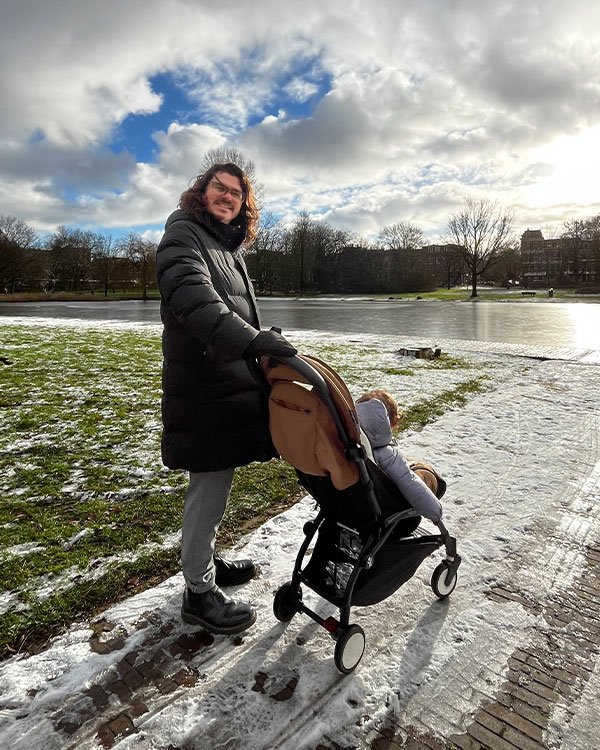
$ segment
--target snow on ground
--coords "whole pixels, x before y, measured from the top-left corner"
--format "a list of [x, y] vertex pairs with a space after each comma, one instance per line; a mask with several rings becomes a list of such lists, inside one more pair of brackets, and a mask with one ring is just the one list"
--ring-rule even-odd
[[587, 683], [580, 701], [579, 710], [570, 721], [564, 710], [558, 712], [554, 719], [554, 726], [557, 736], [561, 738], [559, 744], [554, 745], [561, 750], [573, 750], [590, 749], [598, 747], [598, 707], [600, 703], [600, 662], [598, 662], [591, 678]]
[[[258, 610], [257, 624], [238, 640], [220, 636], [190, 662], [203, 676], [197, 684], [155, 703], [137, 722], [138, 732], [119, 741], [118, 748], [192, 747], [301, 750], [315, 747], [324, 738], [334, 738], [339, 746], [360, 747], [366, 732], [388, 720], [445, 738], [464, 731], [482, 701], [492, 698], [504, 682], [508, 658], [516, 647], [532, 647], [543, 640], [548, 624], [516, 601], [501, 604], [486, 595], [494, 585], [504, 584], [535, 600], [543, 600], [550, 591], [567, 590], [583, 568], [584, 545], [599, 542], [600, 367], [562, 358], [543, 360], [493, 353], [493, 344], [470, 353], [468, 342], [441, 342], [443, 350], [482, 365], [492, 378], [490, 388], [421, 431], [402, 435], [404, 452], [431, 461], [448, 481], [444, 518], [463, 559], [457, 588], [447, 601], [437, 602], [428, 583], [441, 552], [425, 561], [414, 577], [389, 598], [374, 606], [353, 609], [351, 621], [362, 625], [366, 634], [366, 652], [355, 673], [343, 677], [333, 664], [334, 643], [325, 631], [301, 613], [284, 625], [272, 613], [273, 592], [290, 577], [305, 521], [315, 514], [310, 497], [265, 524], [239, 543], [235, 554], [253, 556], [262, 574], [234, 594], [252, 602]], [[88, 646], [91, 630], [86, 622], [75, 626], [40, 655], [14, 658], [0, 665], [2, 696], [0, 730], [8, 747], [32, 750], [62, 748], [64, 739], [51, 723], [52, 714], [128, 652], [140, 648], [146, 633], [135, 626], [148, 613], [186, 633], [195, 629], [178, 621], [183, 579], [179, 575], [103, 613], [125, 637], [123, 650], [108, 654], [93, 653]], [[546, 741], [551, 745], [561, 731], [570, 750], [600, 746], [600, 732], [593, 709], [598, 697], [598, 668], [575, 706], [557, 718]], [[382, 337], [333, 337], [329, 341], [351, 340], [374, 351], [382, 349]], [[303, 597], [324, 615], [336, 614], [335, 609], [305, 588]], [[307, 346], [321, 334], [294, 332], [288, 337]], [[287, 701], [272, 698], [292, 680], [296, 685]], [[431, 374], [430, 392], [439, 388], [439, 372]], [[93, 734], [77, 747], [98, 747]], [[258, 674], [263, 674], [261, 690], [256, 689]], [[404, 396], [396, 381], [395, 396]], [[575, 352], [574, 360], [589, 353]], [[408, 343], [395, 337], [398, 347]]]

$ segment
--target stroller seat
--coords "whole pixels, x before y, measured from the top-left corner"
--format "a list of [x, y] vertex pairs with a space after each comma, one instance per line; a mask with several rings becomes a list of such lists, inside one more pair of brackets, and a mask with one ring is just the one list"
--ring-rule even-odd
[[[304, 539], [297, 555], [291, 580], [281, 586], [274, 596], [274, 615], [281, 621], [290, 621], [297, 612], [305, 613], [330, 633], [335, 641], [334, 661], [340, 672], [349, 673], [355, 669], [363, 656], [366, 639], [361, 627], [350, 623], [351, 607], [376, 604], [390, 596], [413, 576], [422, 562], [440, 547], [445, 547], [446, 557], [434, 570], [431, 581], [432, 590], [440, 598], [446, 598], [455, 588], [460, 558], [456, 551], [456, 541], [441, 522], [437, 523], [439, 534], [428, 534], [419, 529], [420, 517], [382, 470], [369, 458], [361, 441], [360, 426], [353, 399], [341, 377], [323, 361], [307, 355], [282, 358], [262, 357], [261, 365], [270, 387], [269, 407], [271, 437], [280, 456], [295, 468], [300, 483], [316, 501], [318, 508], [317, 518], [304, 525]], [[339, 617], [322, 618], [302, 601], [303, 584], [339, 609]], [[439, 478], [438, 497], [445, 492], [445, 483], [427, 464], [420, 464]], [[307, 552], [316, 536], [316, 540], [308, 561]]]

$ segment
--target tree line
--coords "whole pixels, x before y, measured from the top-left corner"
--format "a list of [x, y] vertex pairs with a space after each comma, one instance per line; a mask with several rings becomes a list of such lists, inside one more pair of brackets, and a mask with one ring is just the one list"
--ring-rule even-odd
[[[442, 283], [459, 283], [462, 263], [455, 247], [438, 249], [437, 255], [442, 253], [446, 261], [446, 272], [440, 277], [439, 262], [424, 265], [421, 261], [425, 254], [420, 247], [424, 236], [415, 226], [405, 223], [384, 228], [375, 243], [368, 243], [347, 231], [334, 228], [325, 221], [318, 221], [304, 212], [289, 226], [264, 211], [255, 242], [244, 251], [248, 269], [259, 294], [354, 293], [389, 293], [434, 288]], [[101, 291], [105, 296], [111, 291], [140, 290], [143, 297], [155, 283], [155, 262], [156, 244], [135, 233], [116, 239], [110, 235], [61, 226], [43, 242], [24, 221], [13, 216], [0, 215], [0, 292], [11, 294], [24, 291], [51, 292]]]
[[[447, 274], [441, 272], [441, 265], [448, 269], [452, 283], [460, 283], [462, 264], [455, 246], [436, 246], [435, 258], [422, 249], [423, 234], [415, 226], [411, 226], [410, 243], [406, 234], [402, 242], [391, 241], [391, 233], [399, 234], [407, 224], [384, 228], [374, 243], [370, 243], [345, 230], [336, 229], [325, 221], [317, 220], [304, 211], [299, 215], [291, 226], [286, 226], [269, 214], [263, 216], [255, 242], [246, 255], [246, 262], [259, 294], [285, 293], [302, 295], [308, 293], [394, 293], [435, 288], [447, 281]], [[442, 257], [446, 264], [440, 263]]]
[[156, 243], [146, 240], [139, 233], [131, 233], [116, 240], [111, 235], [61, 226], [43, 242], [24, 221], [13, 216], [0, 215], [0, 291], [10, 294], [20, 291], [34, 291], [48, 293], [59, 291], [75, 292], [88, 291], [101, 291], [106, 297], [110, 291], [139, 290], [144, 298], [155, 279], [155, 267]]
[[[299, 214], [291, 225], [278, 220], [268, 212], [263, 212], [256, 240], [245, 252], [247, 264], [258, 294], [369, 293], [394, 294], [468, 283], [476, 297], [478, 284], [492, 281], [501, 285], [521, 276], [521, 254], [519, 241], [514, 235], [512, 214], [488, 199], [467, 199], [461, 209], [451, 216], [446, 227], [446, 243], [426, 246], [422, 231], [412, 222], [401, 222], [382, 228], [373, 242], [368, 242], [345, 230], [337, 229], [305, 212]], [[110, 235], [61, 226], [43, 242], [25, 222], [12, 216], [0, 215], [0, 291], [7, 293], [22, 291], [99, 291], [106, 295], [111, 291], [137, 290], [144, 298], [149, 288], [155, 285], [155, 244], [135, 232], [116, 239]], [[567, 242], [576, 264], [585, 240], [600, 240], [600, 220], [598, 216], [590, 219], [565, 222], [561, 236]]]

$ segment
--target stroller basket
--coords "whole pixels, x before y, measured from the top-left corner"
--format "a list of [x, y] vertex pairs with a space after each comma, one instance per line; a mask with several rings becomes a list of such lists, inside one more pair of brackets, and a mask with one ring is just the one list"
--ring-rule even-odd
[[[302, 612], [327, 629], [335, 640], [334, 662], [341, 672], [348, 673], [357, 667], [364, 652], [365, 636], [361, 627], [350, 623], [351, 606], [369, 606], [383, 601], [410, 579], [424, 560], [443, 546], [447, 555], [432, 573], [431, 586], [437, 597], [446, 598], [454, 589], [461, 560], [456, 551], [456, 539], [450, 535], [442, 522], [437, 523], [439, 534], [426, 534], [418, 528], [421, 519], [397, 488], [368, 456], [361, 442], [360, 428], [353, 400], [343, 380], [325, 363], [314, 357], [301, 355], [284, 358], [262, 358], [261, 365], [270, 386], [269, 406], [271, 437], [281, 457], [295, 467], [300, 483], [316, 501], [319, 508], [316, 518], [304, 525], [305, 536], [296, 558], [292, 578], [276, 591], [273, 608], [279, 621], [290, 621], [297, 612]], [[339, 617], [322, 618], [302, 601], [302, 584], [339, 609]], [[307, 561], [308, 550], [316, 536], [314, 547]]]
[[[349, 606], [365, 606], [379, 603], [390, 596], [414, 575], [420, 564], [440, 546], [437, 539], [422, 536], [401, 539], [386, 542], [374, 557], [371, 566], [367, 569], [359, 567], [359, 573], [349, 596]], [[356, 567], [360, 551], [356, 531], [338, 524], [334, 526], [326, 523], [320, 528], [315, 546], [309, 561], [303, 571], [302, 579], [317, 593], [332, 603], [343, 606], [350, 578]]]

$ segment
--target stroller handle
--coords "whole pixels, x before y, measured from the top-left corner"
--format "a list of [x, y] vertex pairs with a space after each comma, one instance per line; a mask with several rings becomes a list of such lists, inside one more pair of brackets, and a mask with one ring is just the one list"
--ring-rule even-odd
[[317, 389], [318, 395], [323, 398], [330, 398], [328, 385], [322, 375], [313, 367], [300, 356], [296, 355], [288, 356], [284, 356], [268, 355], [269, 359], [273, 359], [283, 364], [290, 366], [300, 374], [304, 376], [313, 387]]

